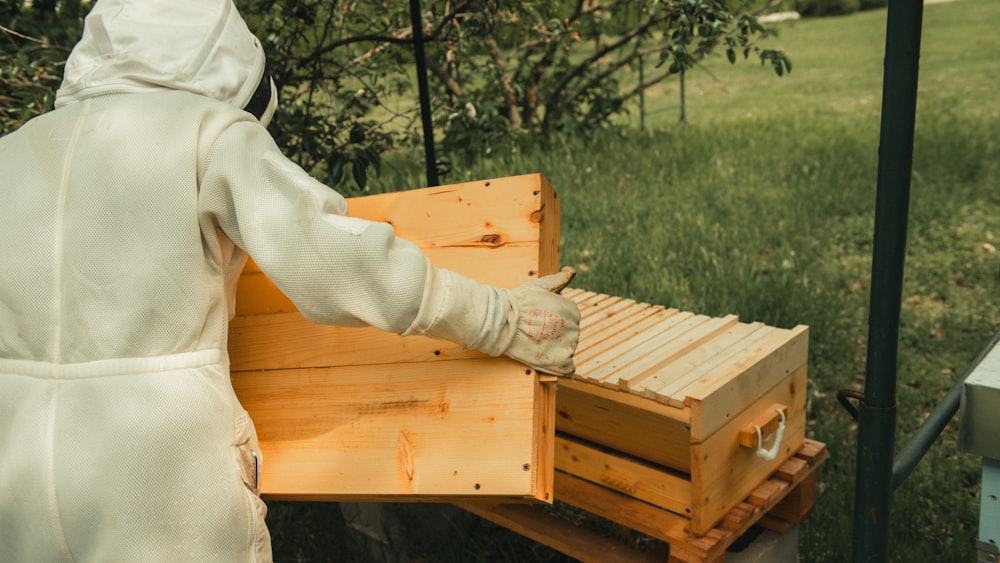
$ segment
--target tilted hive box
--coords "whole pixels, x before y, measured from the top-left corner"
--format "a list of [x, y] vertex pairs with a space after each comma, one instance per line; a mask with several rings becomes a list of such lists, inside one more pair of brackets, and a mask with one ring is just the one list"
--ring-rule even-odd
[[[432, 500], [489, 499], [552, 501], [555, 378], [539, 374], [514, 361], [465, 350], [454, 344], [419, 336], [403, 337], [369, 328], [342, 328], [309, 323], [261, 271], [250, 263], [240, 279], [229, 342], [234, 390], [256, 424], [263, 454], [261, 493], [269, 498], [299, 500]], [[545, 179], [537, 174], [350, 199], [349, 215], [392, 224], [397, 235], [418, 245], [436, 265], [505, 288], [558, 270], [559, 200]]]

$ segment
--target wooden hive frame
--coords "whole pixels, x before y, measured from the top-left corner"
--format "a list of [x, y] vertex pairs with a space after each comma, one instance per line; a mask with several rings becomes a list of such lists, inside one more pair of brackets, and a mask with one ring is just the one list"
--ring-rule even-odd
[[[418, 336], [402, 337], [369, 328], [344, 328], [309, 323], [252, 262], [240, 278], [229, 343], [234, 389], [256, 425], [263, 455], [261, 491], [266, 498], [297, 500], [449, 501], [473, 498], [552, 502], [555, 392], [554, 377], [541, 375], [507, 358], [490, 358], [454, 344]], [[546, 180], [537, 174], [350, 199], [349, 215], [392, 224], [398, 236], [417, 244], [434, 264], [504, 288], [558, 270], [559, 200]]]

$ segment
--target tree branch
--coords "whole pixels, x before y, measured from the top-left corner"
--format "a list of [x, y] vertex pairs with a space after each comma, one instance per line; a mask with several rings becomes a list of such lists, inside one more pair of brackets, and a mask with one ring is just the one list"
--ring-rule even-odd
[[551, 91], [546, 101], [547, 109], [554, 101], [563, 97], [563, 93], [572, 81], [580, 76], [602, 58], [611, 53], [624, 47], [654, 25], [665, 20], [665, 17], [655, 17], [651, 15], [647, 17], [646, 21], [632, 29], [627, 33], [621, 36], [618, 41], [609, 44], [595, 51], [595, 53], [577, 65], [573, 70], [566, 74], [563, 78]]
[[521, 127], [522, 119], [518, 110], [517, 97], [511, 85], [511, 77], [507, 70], [506, 63], [503, 59], [501, 53], [494, 37], [491, 35], [486, 38], [485, 42], [488, 50], [493, 57], [499, 76], [503, 93], [510, 106], [509, 113], [509, 119], [513, 128], [517, 129]]
[[457, 82], [435, 61], [431, 59], [428, 59], [426, 64], [428, 69], [439, 79], [444, 86], [448, 94], [455, 97], [462, 97], [462, 86]]

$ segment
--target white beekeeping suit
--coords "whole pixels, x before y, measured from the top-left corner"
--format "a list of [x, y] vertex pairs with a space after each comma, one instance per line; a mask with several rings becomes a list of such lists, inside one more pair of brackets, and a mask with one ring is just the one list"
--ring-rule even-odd
[[390, 226], [346, 217], [346, 201], [283, 157], [263, 126], [274, 110], [274, 88], [264, 70], [264, 54], [229, 0], [99, 0], [86, 19], [84, 37], [69, 56], [55, 109], [0, 140], [0, 357], [0, 561], [269, 561], [270, 543], [255, 483], [259, 459], [254, 428], [230, 388], [226, 342], [236, 280], [249, 254], [311, 320], [328, 324], [370, 325], [394, 332], [445, 338], [495, 355], [506, 354], [552, 374], [572, 373], [580, 313], [570, 301], [553, 293], [571, 274], [549, 276], [507, 292], [432, 267], [414, 245], [394, 237]]

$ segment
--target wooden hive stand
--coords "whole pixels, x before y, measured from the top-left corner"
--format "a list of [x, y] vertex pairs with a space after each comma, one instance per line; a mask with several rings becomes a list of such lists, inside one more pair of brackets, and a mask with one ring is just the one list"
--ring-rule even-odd
[[608, 488], [598, 486], [562, 472], [556, 472], [556, 500], [669, 544], [666, 553], [661, 549], [640, 550], [611, 537], [573, 524], [555, 513], [519, 504], [464, 502], [459, 505], [466, 510], [581, 561], [597, 563], [635, 563], [668, 561], [674, 563], [726, 561], [726, 551], [754, 526], [784, 533], [807, 517], [814, 508], [817, 477], [816, 468], [826, 457], [825, 444], [807, 439], [802, 448], [725, 516], [719, 524], [701, 536], [691, 534], [684, 517], [659, 508]]

